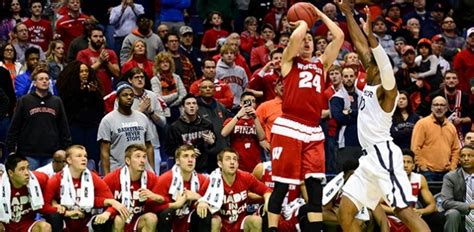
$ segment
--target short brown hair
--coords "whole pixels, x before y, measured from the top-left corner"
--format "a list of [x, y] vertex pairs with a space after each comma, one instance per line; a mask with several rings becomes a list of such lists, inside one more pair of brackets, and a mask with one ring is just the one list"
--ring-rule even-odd
[[132, 154], [136, 151], [139, 151], [146, 152], [146, 146], [142, 144], [132, 144], [128, 146], [127, 147], [125, 151], [125, 158], [131, 158]]
[[178, 159], [183, 152], [191, 150], [192, 151], [196, 150], [195, 149], [195, 147], [193, 145], [185, 144], [180, 146], [176, 149], [175, 154], [175, 159]]
[[66, 151], [66, 158], [70, 157], [71, 154], [72, 156], [72, 151], [75, 149], [83, 150], [86, 151], [86, 148], [84, 146], [80, 145], [79, 145], [75, 144], [77, 145], [72, 145], [67, 148]]
[[30, 79], [34, 81], [39, 73], [44, 73], [48, 74], [48, 78], [49, 76], [49, 69], [47, 63], [43, 61], [39, 62], [32, 72], [30, 78]]
[[342, 74], [342, 67], [338, 65], [330, 65], [332, 66], [328, 69], [327, 73], [329, 73], [333, 71], [340, 71], [338, 72]]
[[217, 158], [217, 160], [222, 162], [224, 154], [227, 152], [236, 154], [239, 159], [239, 153], [237, 151], [230, 147], [227, 147], [223, 149], [218, 153]]

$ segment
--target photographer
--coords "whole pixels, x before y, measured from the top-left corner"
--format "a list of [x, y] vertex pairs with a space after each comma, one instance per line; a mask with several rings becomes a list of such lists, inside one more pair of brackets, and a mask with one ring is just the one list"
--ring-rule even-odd
[[[265, 142], [265, 133], [256, 115], [255, 109], [256, 107], [256, 98], [251, 92], [244, 92], [241, 96], [240, 106], [241, 108], [233, 118], [229, 118], [224, 122], [224, 126], [220, 133], [224, 137], [229, 137], [231, 146], [234, 149], [240, 154], [239, 163], [239, 168], [244, 171], [252, 172], [256, 165], [261, 162], [260, 156], [261, 152], [259, 144], [261, 142]], [[264, 149], [269, 150], [269, 146], [264, 146]]]

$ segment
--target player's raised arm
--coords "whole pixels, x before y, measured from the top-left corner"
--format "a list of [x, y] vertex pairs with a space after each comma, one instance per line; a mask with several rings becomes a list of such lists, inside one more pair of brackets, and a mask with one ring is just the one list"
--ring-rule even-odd
[[394, 100], [397, 96], [397, 92], [396, 83], [392, 66], [388, 57], [384, 50], [375, 37], [372, 30], [372, 22], [370, 18], [370, 12], [367, 6], [363, 9], [367, 15], [367, 22], [365, 22], [361, 19], [363, 23], [364, 32], [365, 32], [368, 38], [369, 43], [376, 62], [379, 69], [381, 85], [384, 92], [383, 99], [381, 105], [385, 112], [390, 112], [396, 104]]
[[325, 50], [323, 54], [320, 58], [323, 63], [324, 67], [324, 69], [328, 69], [334, 62], [335, 61], [344, 42], [344, 34], [343, 32], [336, 23], [332, 21], [329, 17], [322, 12], [316, 7], [314, 7], [319, 17], [328, 28], [330, 32], [331, 32], [333, 36], [333, 40], [329, 43]]
[[303, 43], [303, 40], [308, 30], [308, 26], [306, 22], [302, 20], [299, 20], [295, 22], [290, 22], [290, 25], [294, 27], [295, 28], [290, 37], [287, 47], [284, 49], [282, 57], [281, 70], [282, 76], [283, 78], [288, 74], [291, 69], [292, 64], [293, 62], [293, 58], [297, 56], [300, 49], [301, 43]]
[[341, 11], [346, 17], [346, 20], [350, 36], [357, 52], [362, 63], [366, 70], [371, 62], [372, 53], [371, 53], [366, 39], [357, 22], [352, 14], [352, 12], [347, 0], [334, 0], [334, 1]]

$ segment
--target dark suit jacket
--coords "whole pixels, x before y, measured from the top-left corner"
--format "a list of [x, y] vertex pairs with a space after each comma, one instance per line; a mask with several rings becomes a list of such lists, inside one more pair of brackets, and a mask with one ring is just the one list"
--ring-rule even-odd
[[442, 205], [445, 210], [454, 209], [458, 210], [461, 214], [465, 215], [470, 212], [469, 205], [468, 203], [465, 203], [466, 189], [466, 185], [462, 168], [459, 168], [455, 170], [448, 173], [444, 176], [442, 188], [441, 193], [444, 199]]

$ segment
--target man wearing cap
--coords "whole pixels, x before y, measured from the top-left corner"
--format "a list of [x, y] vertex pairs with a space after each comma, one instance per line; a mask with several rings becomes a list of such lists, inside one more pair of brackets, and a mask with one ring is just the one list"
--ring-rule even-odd
[[[455, 56], [453, 63], [453, 68], [458, 75], [459, 79], [459, 89], [464, 92], [470, 92], [470, 83], [474, 78], [474, 27], [472, 27], [467, 30], [466, 39], [466, 47], [460, 52]], [[471, 101], [473, 97], [471, 93]]]
[[123, 41], [120, 53], [120, 65], [124, 63], [129, 59], [130, 52], [132, 45], [136, 40], [141, 39], [145, 41], [146, 45], [146, 49], [147, 59], [154, 60], [154, 58], [159, 52], [164, 51], [164, 47], [162, 41], [159, 36], [154, 33], [151, 28], [151, 19], [147, 18], [146, 14], [142, 14], [137, 17], [136, 25], [137, 23], [137, 28], [132, 31], [129, 35], [125, 37], [124, 41]]
[[270, 53], [275, 47], [273, 40], [275, 38], [275, 34], [273, 26], [270, 24], [264, 24], [260, 33], [262, 37], [265, 42], [266, 43], [256, 48], [251, 51], [250, 62], [250, 66], [251, 70], [255, 71], [257, 69], [264, 66], [270, 59], [269, 55]]
[[154, 151], [151, 142], [153, 136], [151, 124], [148, 122], [148, 118], [143, 113], [131, 109], [134, 101], [134, 94], [132, 86], [126, 82], [120, 82], [117, 86], [117, 94], [118, 108], [107, 114], [102, 120], [99, 126], [97, 140], [100, 144], [101, 165], [103, 170], [103, 174], [105, 175], [118, 168], [122, 167], [125, 163], [123, 154], [126, 148], [127, 147], [132, 144], [142, 144], [146, 145], [147, 158], [150, 165], [154, 168]]
[[193, 47], [194, 35], [192, 28], [188, 26], [182, 26], [179, 31], [180, 38], [181, 42], [179, 48], [179, 52], [187, 57], [191, 62], [193, 66], [196, 73], [196, 76], [202, 76], [201, 65], [203, 58], [203, 56], [199, 48]]
[[403, 62], [398, 71], [395, 73], [395, 77], [397, 84], [398, 89], [407, 91], [409, 93], [414, 109], [418, 107], [422, 99], [430, 93], [428, 86], [422, 79], [417, 79], [413, 76], [418, 72], [418, 68], [415, 63], [416, 52], [413, 46], [407, 45], [401, 49], [401, 53]]
[[431, 38], [432, 45], [432, 51], [434, 55], [438, 58], [438, 63], [441, 69], [441, 72], [443, 76], [447, 71], [451, 69], [451, 66], [449, 62], [443, 57], [444, 55], [446, 40], [441, 34], [437, 34]]

